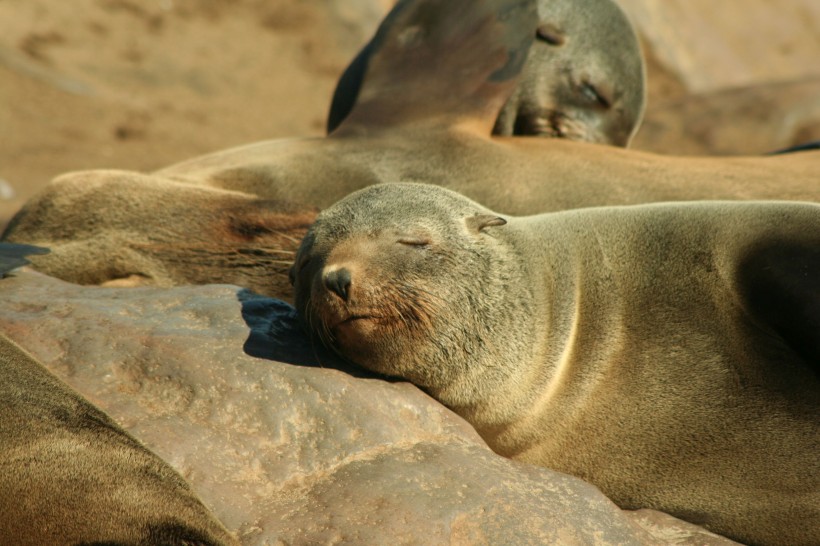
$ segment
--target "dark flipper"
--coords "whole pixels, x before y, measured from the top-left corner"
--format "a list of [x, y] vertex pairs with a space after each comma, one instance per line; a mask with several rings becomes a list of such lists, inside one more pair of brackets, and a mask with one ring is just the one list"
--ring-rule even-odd
[[[534, 36], [538, 20], [535, 0], [401, 0], [383, 21], [376, 34], [343, 76], [334, 98], [328, 129], [340, 122], [339, 131], [345, 132], [360, 127], [384, 127], [445, 118], [453, 123], [464, 121], [486, 126], [486, 134], [490, 134], [499, 110], [514, 89]], [[345, 120], [348, 108], [353, 109]]]
[[805, 151], [820, 150], [820, 141], [813, 141], [815, 142], [804, 143], [804, 144], [792, 146], [787, 148], [771, 152], [771, 155], [777, 155]]
[[331, 133], [343, 122], [355, 105], [369, 62], [373, 47], [370, 41], [356, 56], [340, 77], [333, 95], [327, 122], [327, 134]]
[[764, 324], [783, 338], [788, 345], [804, 358], [811, 368], [820, 374], [820, 245], [798, 244], [781, 241], [761, 246], [750, 252], [741, 265], [739, 278], [749, 309], [758, 322]]
[[25, 257], [29, 255], [44, 254], [51, 252], [46, 248], [23, 244], [0, 242], [0, 278], [4, 277], [5, 274], [16, 268], [26, 265], [30, 263]]

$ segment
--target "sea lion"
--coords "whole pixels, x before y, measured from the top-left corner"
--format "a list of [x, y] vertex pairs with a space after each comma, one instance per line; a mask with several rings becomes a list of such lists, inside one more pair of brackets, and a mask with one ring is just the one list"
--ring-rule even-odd
[[151, 546], [210, 546], [239, 544], [197, 498], [180, 475], [116, 424], [105, 414], [73, 391], [51, 374], [29, 354], [3, 335], [0, 335], [0, 543], [37, 546], [49, 544], [106, 544]]
[[[53, 259], [44, 262], [32, 257], [36, 269], [53, 276], [79, 284], [99, 284], [114, 286], [207, 284], [215, 281], [262, 289], [271, 293], [289, 293], [287, 276], [299, 239], [315, 218], [318, 210], [292, 206], [282, 200], [266, 200], [244, 193], [184, 184], [169, 183], [151, 176], [112, 170], [93, 176], [74, 175], [59, 183], [60, 191], [44, 193], [26, 206], [26, 212], [14, 218], [8, 228], [9, 239], [18, 240], [20, 231], [33, 235], [29, 240], [50, 241]], [[122, 190], [128, 188], [137, 193], [137, 198], [124, 200]], [[52, 231], [52, 221], [59, 221], [63, 226], [59, 232]], [[198, 212], [191, 216], [192, 205]]]
[[[418, 0], [401, 2], [381, 26], [381, 48], [371, 56], [361, 92], [351, 113], [330, 137], [275, 140], [224, 151], [174, 165], [150, 175], [117, 171], [90, 171], [60, 176], [22, 208], [1, 237], [6, 240], [48, 246], [52, 254], [31, 259], [36, 269], [73, 282], [100, 282], [141, 278], [145, 283], [232, 282], [238, 269], [249, 272], [241, 284], [263, 294], [290, 299], [286, 276], [290, 263], [271, 264], [270, 253], [285, 256], [294, 251], [306, 228], [302, 219], [354, 191], [383, 181], [422, 181], [442, 184], [506, 214], [529, 214], [584, 207], [702, 199], [782, 199], [820, 201], [820, 151], [785, 156], [721, 158], [670, 157], [571, 140], [489, 136], [500, 111], [514, 89], [538, 23], [535, 3], [528, 0]], [[220, 199], [240, 198], [263, 206], [233, 207], [233, 217], [247, 235], [237, 246], [223, 215], [211, 215]], [[169, 229], [179, 241], [192, 244], [183, 255], [175, 255], [172, 241], [160, 252], [143, 244]], [[232, 256], [230, 267], [190, 267], [189, 255], [205, 264], [222, 262], [223, 255]], [[282, 225], [281, 247], [271, 248], [267, 225]], [[269, 206], [274, 217], [285, 204], [295, 220], [268, 219], [264, 211]], [[212, 257], [214, 245], [220, 254]]]
[[[627, 146], [639, 127], [646, 105], [646, 72], [637, 36], [625, 14], [613, 0], [587, 0], [573, 1], [537, 0], [538, 26], [517, 86], [500, 111], [492, 132], [496, 135], [540, 136]], [[353, 108], [367, 70], [369, 59], [381, 46], [381, 33], [388, 27], [384, 27], [356, 56], [340, 78], [332, 99], [327, 125], [328, 133], [332, 133]]]
[[524, 217], [502, 216], [451, 190], [424, 184], [384, 184], [358, 191], [320, 213], [301, 245], [292, 273], [297, 308], [307, 329], [348, 360], [370, 370], [412, 381], [469, 421], [494, 450], [503, 455], [576, 475], [598, 486], [622, 508], [655, 508], [745, 543], [813, 545], [820, 534], [820, 339], [820, 204], [763, 202], [674, 203], [585, 209]]

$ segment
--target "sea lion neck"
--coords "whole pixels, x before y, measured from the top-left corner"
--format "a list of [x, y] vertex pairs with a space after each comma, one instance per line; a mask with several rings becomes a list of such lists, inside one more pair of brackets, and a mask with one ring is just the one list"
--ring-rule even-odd
[[[532, 413], [532, 406], [554, 398], [555, 394], [563, 388], [562, 378], [565, 374], [574, 373], [578, 363], [574, 353], [579, 323], [582, 317], [580, 310], [586, 301], [581, 273], [567, 274], [568, 267], [577, 266], [578, 260], [570, 246], [560, 239], [551, 238], [549, 231], [533, 230], [534, 226], [543, 223], [543, 216], [538, 219], [508, 217], [509, 223], [498, 235], [507, 249], [506, 259], [515, 264], [515, 279], [504, 278], [504, 288], [507, 296], [505, 324], [516, 333], [515, 340], [506, 339], [507, 349], [496, 361], [486, 360], [434, 395], [473, 424], [495, 449], [491, 438], [503, 439], [509, 429]], [[584, 314], [584, 320], [589, 321], [594, 317]], [[549, 264], [561, 264], [553, 269]], [[461, 399], [469, 400], [465, 405]]]

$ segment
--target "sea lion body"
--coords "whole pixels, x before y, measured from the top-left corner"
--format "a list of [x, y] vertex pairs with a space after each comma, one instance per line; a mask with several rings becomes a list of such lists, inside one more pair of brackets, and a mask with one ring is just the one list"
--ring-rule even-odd
[[373, 131], [360, 136], [270, 141], [233, 149], [180, 163], [157, 172], [157, 176], [185, 183], [244, 192], [269, 200], [282, 200], [309, 208], [325, 208], [352, 192], [386, 180], [437, 183], [508, 214], [524, 215], [595, 206], [636, 204], [666, 201], [764, 199], [820, 201], [820, 152], [813, 151], [785, 156], [755, 157], [671, 157], [596, 144], [561, 140], [511, 137], [482, 138], [465, 125], [438, 132], [424, 125], [401, 132]]
[[356, 193], [321, 213], [302, 244], [294, 269], [296, 304], [308, 327], [346, 358], [371, 370], [412, 380], [471, 422], [492, 448], [504, 455], [577, 475], [593, 483], [623, 508], [655, 508], [744, 542], [793, 545], [815, 543], [820, 530], [820, 381], [820, 341], [820, 205], [801, 203], [691, 203], [599, 208], [500, 220], [497, 214], [451, 191], [419, 184], [378, 185]]
[[273, 140], [227, 150], [179, 163], [149, 175], [119, 171], [91, 171], [62, 175], [26, 204], [1, 235], [4, 240], [50, 247], [50, 255], [31, 258], [35, 269], [75, 283], [132, 282], [161, 285], [212, 282], [233, 282], [267, 295], [289, 299], [286, 274], [294, 250], [316, 212], [356, 190], [385, 181], [429, 182], [443, 185], [502, 212], [519, 215], [605, 205], [626, 205], [660, 201], [770, 199], [820, 201], [820, 150], [775, 157], [712, 158], [662, 156], [597, 144], [550, 138], [490, 137], [500, 111], [517, 87], [521, 71], [534, 45], [539, 19], [534, 0], [417, 0], [400, 2], [380, 27], [379, 39], [352, 111], [329, 137]]
[[317, 212], [356, 190], [387, 180], [435, 182], [505, 213], [520, 215], [606, 205], [627, 205], [663, 201], [770, 199], [820, 202], [820, 151], [767, 157], [712, 158], [668, 157], [594, 144], [552, 139], [479, 137], [466, 127], [434, 132], [421, 127], [415, 131], [379, 132], [359, 136], [271, 141], [225, 151], [186, 162], [151, 175], [119, 171], [91, 171], [68, 174], [58, 178], [23, 206], [2, 235], [2, 240], [51, 247], [51, 254], [31, 258], [35, 269], [73, 283], [96, 284], [125, 279], [142, 279], [144, 283], [163, 286], [196, 283], [235, 283], [261, 293], [290, 301], [286, 275], [298, 243]]
[[30, 355], [4, 336], [0, 336], [0, 543], [20, 545], [105, 544], [152, 546], [233, 546], [239, 544], [202, 504], [179, 474], [117, 425], [105, 414], [74, 392], [52, 375]]

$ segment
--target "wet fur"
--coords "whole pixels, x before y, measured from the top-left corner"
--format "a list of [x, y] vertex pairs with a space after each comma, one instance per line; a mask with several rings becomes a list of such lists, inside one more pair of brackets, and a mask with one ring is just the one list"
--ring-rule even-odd
[[[576, 475], [593, 483], [623, 508], [655, 508], [749, 544], [812, 545], [820, 531], [820, 464], [816, 450], [820, 437], [820, 384], [817, 337], [820, 317], [820, 205], [805, 203], [688, 203], [599, 208], [508, 219], [508, 225], [470, 231], [470, 217], [497, 214], [455, 193], [425, 184], [378, 185], [356, 193], [320, 213], [298, 253], [295, 280], [296, 303], [309, 328], [356, 308], [395, 309], [396, 280], [437, 296], [422, 306], [430, 324], [414, 324], [404, 336], [400, 329], [363, 328], [345, 340], [336, 335], [330, 343], [348, 359], [371, 370], [412, 380], [471, 422], [493, 449], [505, 455]], [[322, 285], [322, 273], [342, 266], [353, 272], [348, 303]], [[406, 248], [398, 240], [421, 233], [430, 239], [429, 248]]]

